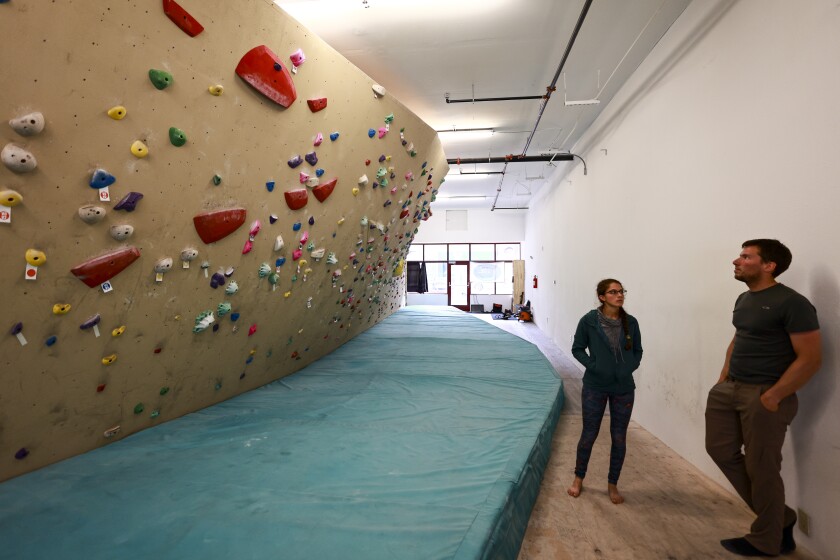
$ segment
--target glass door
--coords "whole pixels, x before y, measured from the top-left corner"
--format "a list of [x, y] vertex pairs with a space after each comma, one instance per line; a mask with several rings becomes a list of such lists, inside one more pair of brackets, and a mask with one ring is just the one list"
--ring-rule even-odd
[[469, 311], [470, 307], [469, 302], [470, 298], [469, 261], [450, 261], [448, 268], [448, 304], [464, 311]]

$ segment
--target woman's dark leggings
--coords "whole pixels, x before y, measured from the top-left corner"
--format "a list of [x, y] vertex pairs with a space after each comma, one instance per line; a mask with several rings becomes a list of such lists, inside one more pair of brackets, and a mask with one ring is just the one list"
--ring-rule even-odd
[[581, 478], [585, 477], [593, 445], [599, 433], [607, 402], [610, 408], [610, 419], [611, 449], [608, 482], [612, 484], [617, 484], [626, 453], [626, 436], [634, 402], [634, 390], [620, 395], [588, 388], [584, 385], [582, 391], [582, 409], [583, 427], [577, 450], [577, 457], [574, 475]]

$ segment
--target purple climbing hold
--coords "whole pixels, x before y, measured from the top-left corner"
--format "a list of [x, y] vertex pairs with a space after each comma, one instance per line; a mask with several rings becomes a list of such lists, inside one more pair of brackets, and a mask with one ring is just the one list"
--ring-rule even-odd
[[28, 456], [30, 452], [25, 448], [20, 448], [15, 454], [15, 459], [20, 460], [21, 460]]
[[313, 166], [317, 164], [318, 160], [316, 153], [317, 152], [311, 151], [313, 152], [310, 152], [305, 155], [305, 159], [309, 164]]
[[95, 314], [80, 325], [80, 329], [85, 330], [89, 329], [96, 325], [100, 322], [101, 318], [100, 314]]
[[314, 216], [310, 216], [308, 222], [310, 226], [314, 225], [315, 221]]
[[293, 158], [289, 159], [287, 163], [288, 163], [289, 167], [294, 169], [295, 168], [301, 164], [303, 160], [302, 159], [300, 155], [295, 155]]
[[217, 332], [219, 329], [219, 324], [217, 323], [215, 323], [212, 328], [213, 333], [214, 332]]
[[269, 220], [270, 224], [273, 224], [279, 219], [277, 215], [272, 214], [269, 216]]
[[267, 181], [266, 184], [266, 188], [268, 192], [272, 192], [273, 191], [275, 186], [275, 182], [273, 181]]
[[22, 322], [18, 322], [12, 327], [11, 331], [11, 335], [15, 336], [19, 334], [22, 330], [23, 326]]
[[224, 285], [226, 281], [224, 275], [216, 271], [211, 277], [210, 286], [215, 289], [219, 286]]
[[379, 186], [379, 183], [375, 181], [372, 184], [372, 188], [375, 189]]
[[135, 209], [138, 202], [145, 196], [141, 193], [132, 191], [127, 194], [114, 206], [114, 210], [124, 210], [128, 212], [133, 212]]
[[383, 154], [379, 157], [378, 161], [381, 163], [385, 161], [386, 160], [386, 156]]
[[383, 207], [387, 207], [391, 205], [392, 203], [392, 202], [389, 198], [383, 205]]
[[115, 177], [102, 168], [97, 168], [93, 173], [89, 182], [90, 187], [97, 189], [101, 189], [107, 187], [116, 181]]

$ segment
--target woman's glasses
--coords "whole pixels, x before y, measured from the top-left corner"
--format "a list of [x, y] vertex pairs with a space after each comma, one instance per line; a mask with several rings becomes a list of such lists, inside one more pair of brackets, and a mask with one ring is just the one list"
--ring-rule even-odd
[[606, 291], [606, 294], [614, 295], [623, 295], [627, 294], [628, 290], [624, 289], [620, 290], [613, 289], [611, 290]]

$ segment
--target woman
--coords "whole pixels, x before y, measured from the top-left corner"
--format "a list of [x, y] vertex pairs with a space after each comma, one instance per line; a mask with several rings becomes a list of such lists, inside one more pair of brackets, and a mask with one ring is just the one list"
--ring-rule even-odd
[[598, 435], [607, 402], [610, 407], [610, 430], [612, 442], [608, 478], [608, 490], [611, 501], [616, 504], [623, 503], [624, 499], [616, 488], [626, 451], [626, 435], [633, 406], [635, 385], [632, 374], [639, 366], [643, 353], [638, 322], [635, 318], [627, 314], [623, 307], [626, 291], [617, 279], [605, 279], [597, 284], [596, 293], [601, 305], [583, 316], [579, 321], [572, 346], [572, 354], [585, 368], [582, 391], [582, 406], [583, 428], [578, 445], [574, 480], [567, 493], [573, 497], [579, 497], [593, 446]]

